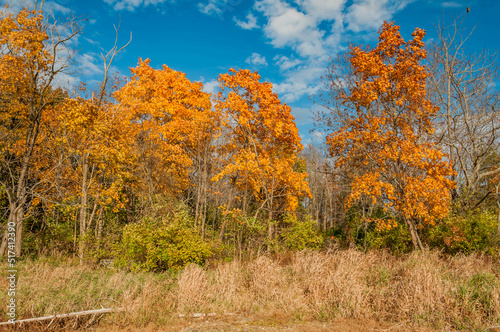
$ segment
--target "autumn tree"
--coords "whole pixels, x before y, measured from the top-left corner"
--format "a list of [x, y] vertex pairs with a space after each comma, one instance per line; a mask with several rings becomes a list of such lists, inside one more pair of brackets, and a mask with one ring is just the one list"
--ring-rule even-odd
[[[223, 160], [220, 172], [215, 176], [214, 180], [229, 178], [233, 187], [241, 192], [250, 191], [258, 202], [255, 214], [255, 219], [262, 210], [267, 210], [267, 219], [272, 220], [276, 212], [294, 211], [298, 205], [300, 197], [309, 196], [309, 188], [306, 180], [307, 172], [298, 172], [292, 169], [302, 148], [298, 131], [288, 105], [281, 103], [277, 94], [273, 92], [271, 83], [261, 82], [259, 73], [246, 70], [238, 70], [231, 69], [229, 73], [220, 75], [218, 79], [221, 90], [218, 94], [215, 107], [222, 116], [224, 128], [225, 142], [220, 149]], [[269, 236], [272, 237], [273, 232], [272, 223], [269, 223]], [[221, 236], [224, 231], [224, 224], [221, 230]], [[231, 206], [225, 207], [230, 210]]]
[[[41, 10], [29, 10], [25, 8], [16, 15], [2, 11], [0, 22], [0, 127], [1, 142], [0, 149], [0, 169], [4, 175], [1, 184], [7, 195], [9, 203], [8, 222], [15, 224], [16, 231], [15, 252], [18, 257], [21, 253], [23, 224], [26, 208], [29, 203], [30, 195], [35, 179], [31, 177], [32, 158], [38, 147], [41, 120], [47, 109], [61, 102], [64, 98], [63, 90], [52, 87], [55, 77], [66, 69], [68, 64], [60, 56], [59, 52], [65, 49], [67, 42], [80, 32], [79, 27], [71, 21], [64, 30], [48, 22]], [[7, 245], [7, 226], [0, 249], [0, 255], [6, 254]]]
[[[348, 58], [348, 65], [353, 76], [335, 84], [344, 88], [330, 91], [331, 96], [337, 96], [343, 104], [336, 114], [339, 125], [327, 138], [331, 156], [335, 158], [337, 167], [345, 166], [350, 172], [350, 192], [346, 204], [347, 209], [365, 197], [371, 200], [372, 204], [379, 204], [405, 222], [410, 232], [414, 248], [423, 248], [418, 231], [419, 227], [426, 224], [432, 225], [447, 214], [450, 202], [450, 193], [453, 183], [449, 178], [453, 173], [445, 153], [439, 150], [429, 138], [434, 131], [432, 120], [438, 110], [429, 99], [426, 88], [428, 73], [422, 62], [427, 56], [422, 40], [425, 34], [423, 30], [416, 28], [412, 35], [413, 39], [405, 42], [399, 32], [399, 27], [386, 21], [379, 31], [379, 42], [374, 49], [351, 46]], [[397, 226], [397, 221], [388, 219], [375, 219], [379, 227], [388, 228]]]
[[[139, 178], [143, 178], [142, 184], [143, 192], [147, 193], [146, 198], [151, 201], [157, 193], [175, 198], [179, 198], [189, 185], [204, 185], [202, 190], [207, 191], [206, 180], [201, 179], [207, 172], [208, 155], [210, 143], [217, 134], [217, 119], [211, 107], [210, 95], [202, 90], [203, 86], [200, 82], [191, 82], [182, 72], [176, 71], [166, 66], [158, 70], [154, 69], [149, 65], [150, 61], [140, 59], [137, 67], [132, 69], [132, 78], [123, 88], [116, 92], [115, 96], [124, 112], [128, 114], [129, 122], [131, 123], [129, 137], [135, 141], [135, 147], [139, 162], [138, 168]], [[193, 171], [193, 163], [200, 180], [190, 184], [190, 175]], [[196, 209], [201, 209], [199, 201]]]
[[135, 157], [132, 152], [132, 148], [127, 138], [129, 125], [117, 105], [104, 101], [100, 102], [94, 98], [85, 99], [81, 97], [69, 98], [55, 110], [54, 118], [54, 133], [51, 142], [54, 147], [59, 145], [64, 155], [64, 160], [59, 167], [57, 176], [61, 176], [65, 179], [61, 189], [65, 192], [63, 205], [78, 210], [79, 238], [79, 256], [82, 263], [86, 249], [87, 237], [91, 227], [96, 227], [99, 239], [102, 231], [103, 223], [102, 218], [105, 208], [116, 211], [124, 206], [123, 188], [125, 183], [132, 178], [133, 174], [130, 170], [134, 163]]

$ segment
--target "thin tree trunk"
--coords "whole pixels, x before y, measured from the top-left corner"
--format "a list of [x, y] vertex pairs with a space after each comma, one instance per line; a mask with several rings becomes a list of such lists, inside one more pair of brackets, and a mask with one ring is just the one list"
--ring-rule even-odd
[[101, 244], [103, 223], [102, 217], [103, 209], [102, 206], [100, 210], [99, 209], [99, 214], [97, 223], [97, 237], [96, 235], [97, 243], [97, 251], [99, 251], [101, 246]]
[[273, 176], [272, 186], [268, 205], [269, 206], [268, 217], [269, 222], [268, 231], [268, 236], [269, 240], [273, 240], [274, 238], [274, 232], [273, 213], [273, 206], [274, 190], [274, 186], [275, 180]]
[[87, 181], [89, 165], [88, 162], [88, 154], [86, 154], [83, 159], [82, 182], [81, 192], [80, 211], [79, 219], [80, 229], [80, 233], [79, 254], [80, 264], [83, 264], [83, 261], [85, 249], [85, 241], [86, 229], [87, 207], [87, 193], [88, 195]]
[[498, 210], [497, 217], [497, 233], [500, 238], [500, 201], [497, 201]]
[[97, 211], [98, 203], [98, 194], [94, 201], [94, 205], [90, 216], [88, 221], [86, 224], [86, 235], [90, 230], [91, 226], [95, 216], [95, 212]]
[[22, 252], [22, 244], [23, 232], [24, 210], [24, 201], [18, 208], [16, 215], [16, 238], [15, 245], [16, 243], [15, 251], [16, 257], [20, 257]]
[[[227, 219], [227, 215], [228, 214], [224, 215], [223, 220], [221, 227], [220, 234], [219, 232], [218, 242], [221, 242], [223, 239], [227, 223], [228, 217]], [[232, 201], [232, 189], [231, 187], [229, 194], [229, 199], [227, 207], [227, 211], [229, 211], [231, 209]]]
[[423, 245], [419, 236], [415, 225], [413, 221], [407, 218], [404, 218], [407, 225], [409, 229], [412, 240], [412, 244], [413, 244], [415, 250], [424, 250]]
[[[18, 201], [12, 204], [10, 204], [8, 220], [8, 223], [15, 225], [15, 253], [16, 257], [20, 257], [22, 252], [23, 223], [24, 219], [24, 205], [26, 200], [26, 196], [24, 192], [21, 192], [20, 196], [18, 196]], [[2, 241], [0, 248], [0, 256], [7, 254], [8, 240], [9, 227], [5, 227], [4, 235]]]
[[497, 222], [497, 235], [500, 239], [500, 181], [496, 186], [495, 188], [496, 190], [495, 194], [496, 202], [498, 207]]

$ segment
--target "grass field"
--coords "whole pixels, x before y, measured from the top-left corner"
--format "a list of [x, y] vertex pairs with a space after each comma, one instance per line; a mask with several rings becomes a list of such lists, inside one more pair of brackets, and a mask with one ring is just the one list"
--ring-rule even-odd
[[[263, 255], [249, 261], [213, 262], [206, 267], [191, 265], [181, 271], [161, 273], [133, 273], [121, 270], [77, 265], [75, 260], [52, 258], [18, 262], [17, 315], [19, 319], [111, 307], [125, 307], [125, 312], [104, 315], [91, 321], [91, 317], [54, 324], [49, 329], [74, 329], [87, 327], [97, 330], [163, 330], [175, 329], [208, 330], [228, 330], [232, 326], [244, 331], [246, 327], [271, 330], [287, 327], [298, 330], [343, 330], [375, 329], [406, 330], [491, 330], [500, 324], [500, 262], [487, 257], [477, 256], [463, 256], [443, 257], [437, 252], [419, 252], [397, 257], [388, 253], [375, 251], [366, 252], [350, 249], [327, 252], [309, 252], [287, 253], [271, 256]], [[195, 313], [216, 313], [211, 319], [179, 318], [179, 313], [188, 317]], [[4, 268], [0, 282], [1, 289], [7, 289], [7, 273]], [[7, 303], [8, 299], [6, 292], [0, 292], [0, 303]], [[36, 327], [42, 330], [48, 326], [47, 322]], [[2, 310], [2, 320], [8, 320]]]

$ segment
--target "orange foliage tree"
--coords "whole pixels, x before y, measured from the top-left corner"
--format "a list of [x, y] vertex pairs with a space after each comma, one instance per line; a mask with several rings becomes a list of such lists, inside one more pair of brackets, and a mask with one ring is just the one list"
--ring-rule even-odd
[[129, 139], [135, 140], [136, 150], [139, 160], [140, 178], [146, 179], [142, 183], [144, 191], [152, 198], [156, 194], [163, 194], [176, 195], [189, 186], [189, 174], [192, 169], [193, 159], [197, 151], [201, 150], [203, 146], [209, 145], [217, 130], [217, 120], [211, 108], [210, 94], [202, 91], [203, 85], [197, 82], [192, 82], [187, 79], [184, 73], [176, 71], [164, 65], [162, 69], [156, 70], [149, 66], [150, 60], [144, 60], [140, 59], [137, 67], [132, 69], [131, 81], [114, 94], [124, 112], [128, 115], [130, 125]]
[[[220, 172], [213, 179], [220, 180], [224, 177], [232, 178], [234, 186], [241, 191], [250, 190], [260, 203], [254, 217], [263, 209], [267, 209], [269, 221], [273, 219], [273, 214], [281, 205], [281, 211], [295, 211], [298, 205], [300, 197], [311, 195], [306, 179], [307, 173], [294, 170], [298, 154], [302, 149], [296, 125], [290, 111], [290, 107], [280, 101], [277, 94], [273, 92], [271, 83], [265, 82], [261, 84], [259, 73], [246, 70], [237, 70], [231, 69], [229, 73], [220, 75], [218, 79], [220, 83], [221, 90], [217, 97], [216, 108], [222, 117], [225, 128], [225, 142], [221, 147], [221, 154], [224, 158]], [[270, 225], [270, 237], [273, 230]]]
[[[399, 32], [399, 27], [385, 21], [379, 32], [379, 43], [375, 48], [366, 50], [351, 46], [349, 60], [354, 77], [351, 85], [339, 94], [345, 108], [350, 110], [336, 131], [328, 135], [327, 140], [331, 156], [336, 158], [337, 167], [345, 166], [351, 173], [351, 189], [346, 206], [350, 207], [363, 197], [371, 199], [372, 203], [380, 203], [386, 210], [390, 210], [407, 224], [415, 248], [423, 248], [418, 232], [419, 226], [426, 224], [433, 225], [437, 219], [445, 217], [449, 209], [450, 189], [455, 185], [449, 178], [453, 172], [444, 154], [428, 139], [433, 130], [432, 118], [438, 110], [427, 97], [426, 87], [427, 69], [420, 63], [427, 56], [422, 40], [425, 35], [424, 31], [418, 28], [412, 33], [413, 39], [405, 43]], [[387, 222], [378, 218], [379, 227], [393, 227], [397, 225], [396, 221]]]

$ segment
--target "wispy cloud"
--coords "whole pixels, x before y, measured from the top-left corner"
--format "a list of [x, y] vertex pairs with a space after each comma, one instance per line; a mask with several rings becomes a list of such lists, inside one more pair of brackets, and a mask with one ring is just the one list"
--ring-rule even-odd
[[290, 59], [289, 57], [282, 55], [277, 55], [272, 59], [274, 60], [276, 65], [283, 71], [291, 69], [296, 67], [302, 63], [302, 61], [298, 59]]
[[118, 11], [123, 10], [134, 11], [139, 7], [143, 6], [156, 5], [157, 5], [165, 2], [169, 0], [102, 0], [106, 3], [114, 7], [113, 8], [113, 9]]
[[[218, 90], [219, 86], [219, 82], [216, 79], [205, 82], [203, 82], [203, 91], [213, 94], [215, 94]], [[202, 81], [204, 81], [203, 78]]]
[[[0, 5], [6, 5], [4, 4], [10, 5], [6, 12], [15, 13], [26, 7], [29, 8], [33, 8], [33, 1], [23, 0], [0, 0]], [[65, 14], [67, 14], [71, 12], [70, 8], [62, 6], [56, 2], [52, 1], [45, 1], [43, 7], [44, 11]], [[39, 5], [37, 7], [39, 10]], [[1, 10], [4, 11], [4, 9]]]
[[71, 11], [71, 9], [63, 6], [55, 2], [51, 1], [46, 1], [48, 2], [45, 2], [43, 7], [44, 11], [55, 12], [53, 13], [69, 14]]
[[357, 0], [348, 8], [346, 16], [346, 21], [348, 29], [356, 33], [369, 30], [377, 30], [382, 24], [384, 20], [389, 20], [394, 13], [405, 8], [410, 3], [415, 0]]
[[280, 98], [289, 103], [296, 101], [304, 96], [308, 96], [316, 93], [319, 89], [321, 85], [319, 82], [319, 77], [324, 73], [326, 64], [327, 63], [323, 62], [319, 64], [306, 64], [290, 70], [284, 73], [285, 78], [282, 82], [274, 84], [274, 91], [280, 95]]
[[251, 13], [249, 13], [246, 17], [246, 21], [242, 21], [238, 20], [235, 16], [233, 19], [237, 25], [243, 29], [248, 30], [255, 29], [253, 28], [258, 28], [257, 22], [257, 18]]
[[246, 63], [257, 66], [267, 66], [267, 62], [264, 56], [261, 55], [257, 53], [252, 53], [252, 55], [246, 59]]
[[215, 16], [222, 16], [224, 12], [229, 12], [234, 11], [237, 6], [243, 3], [243, 0], [207, 0], [198, 3], [198, 7], [199, 11], [205, 14]]
[[458, 8], [463, 6], [462, 4], [452, 1], [449, 1], [441, 3], [441, 6], [445, 8]]
[[198, 9], [203, 13], [209, 15], [220, 15], [222, 12], [221, 8], [217, 5], [217, 1], [213, 0], [215, 1], [209, 1], [209, 2], [205, 4], [203, 3], [199, 3], [198, 5]]
[[96, 54], [92, 52], [87, 52], [89, 53], [78, 54], [75, 59], [78, 69], [82, 75], [87, 76], [92, 76], [101, 75], [103, 72], [103, 66], [101, 58]]

